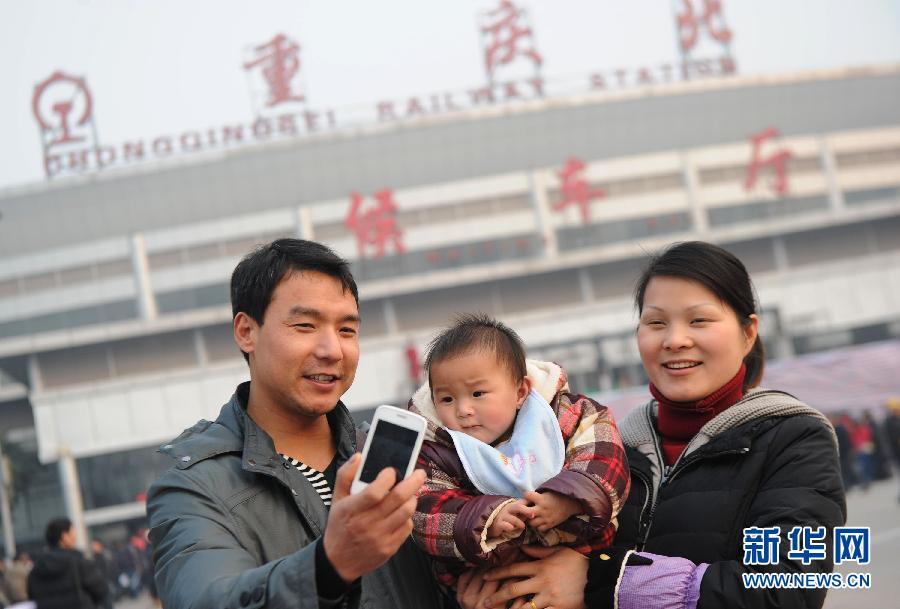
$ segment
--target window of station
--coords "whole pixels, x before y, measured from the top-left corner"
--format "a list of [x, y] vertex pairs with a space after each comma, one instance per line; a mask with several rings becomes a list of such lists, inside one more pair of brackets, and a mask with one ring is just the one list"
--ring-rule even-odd
[[408, 275], [483, 264], [506, 260], [530, 258], [542, 253], [542, 246], [539, 236], [529, 233], [515, 236], [439, 247], [378, 258], [369, 258], [354, 260], [351, 265], [353, 274], [358, 281], [385, 279], [400, 275]]
[[900, 250], [900, 216], [880, 219], [869, 223], [872, 233], [874, 236], [878, 251], [885, 252]]
[[[522, 194], [454, 203], [448, 203], [404, 211], [401, 198], [395, 199], [399, 210], [396, 217], [398, 225], [405, 229], [421, 226], [439, 225], [458, 220], [493, 216], [531, 209], [530, 196], [527, 192]], [[317, 240], [328, 242], [346, 238], [354, 234], [342, 221], [323, 223], [315, 226], [314, 233]]]
[[783, 236], [787, 255], [790, 266], [801, 266], [868, 255], [873, 253], [873, 246], [872, 232], [866, 223], [862, 223], [826, 228]]
[[[683, 185], [682, 173], [667, 173], [645, 176], [635, 177], [618, 180], [602, 181], [589, 184], [588, 188], [600, 188], [604, 190], [606, 198], [633, 196], [648, 193], [676, 189], [680, 189]], [[551, 203], [561, 198], [561, 191], [557, 188], [552, 188], [547, 191], [548, 198]]]
[[237, 238], [229, 240], [195, 244], [153, 253], [148, 255], [148, 262], [151, 270], [159, 270], [236, 255], [243, 256], [261, 244], [267, 243], [279, 238], [295, 236], [290, 228], [282, 231]]
[[85, 509], [94, 509], [136, 502], [142, 500], [153, 481], [173, 464], [171, 458], [156, 451], [157, 446], [143, 448], [89, 457], [83, 457], [76, 460]]
[[57, 463], [42, 465], [37, 458], [37, 438], [33, 426], [24, 428], [15, 428], [5, 429], [0, 438], [12, 478], [11, 483], [11, 508], [16, 542], [18, 547], [27, 551], [29, 547], [38, 550], [44, 545], [43, 535], [47, 522], [60, 515], [60, 508], [63, 504], [62, 489], [60, 485]]
[[[709, 168], [702, 168], [698, 171], [701, 185], [710, 185], [731, 182], [743, 184], [747, 177], [749, 165], [743, 164]], [[820, 170], [821, 162], [818, 156], [796, 157], [787, 160], [787, 171], [789, 175], [815, 172]], [[766, 167], [762, 173], [764, 174], [772, 170]]]
[[587, 268], [591, 282], [595, 299], [619, 298], [623, 297], [630, 298], [635, 283], [645, 263], [645, 259], [628, 259], [630, 260], [614, 261]]
[[743, 262], [745, 266], [751, 275], [758, 273], [776, 270], [776, 265], [775, 254], [773, 244], [771, 239], [766, 238], [746, 241], [722, 244], [722, 247], [730, 252]]
[[94, 306], [81, 308], [0, 323], [0, 339], [47, 332], [136, 318], [137, 312], [134, 301], [130, 300], [112, 302]]
[[660, 235], [683, 232], [690, 229], [692, 224], [688, 214], [684, 212], [679, 212], [670, 214], [592, 224], [585, 226], [569, 226], [558, 229], [558, 246], [561, 251], [600, 246], [611, 243], [615, 243]]
[[363, 301], [359, 303], [359, 308], [361, 321], [360, 328], [360, 337], [364, 339], [385, 335], [388, 331], [384, 308], [384, 299], [380, 299], [372, 301]]
[[181, 332], [139, 337], [110, 343], [111, 364], [115, 375], [120, 377], [195, 367], [199, 365], [192, 332]]
[[166, 314], [188, 310], [202, 308], [230, 305], [230, 284], [221, 283], [166, 292], [157, 293], [156, 298], [159, 313]]
[[490, 283], [466, 285], [420, 293], [410, 298], [397, 298], [393, 301], [400, 331], [417, 330], [425, 328], [435, 328], [447, 325], [457, 313], [479, 311], [491, 315], [498, 315], [495, 305], [496, 301], [494, 286]]
[[837, 165], [840, 169], [846, 169], [855, 167], [897, 163], [900, 163], [900, 146], [896, 147], [890, 147], [853, 152], [837, 153], [835, 157]]
[[555, 272], [511, 278], [495, 281], [493, 287], [499, 296], [500, 303], [503, 313], [513, 313], [558, 308], [561, 304], [566, 305], [576, 304], [583, 301], [582, 293], [577, 272], [570, 270], [563, 270]]
[[94, 382], [108, 379], [112, 377], [108, 350], [106, 345], [90, 345], [37, 354], [37, 358], [40, 377], [44, 387], [48, 389]]
[[871, 189], [850, 191], [846, 191], [844, 195], [845, 203], [850, 207], [875, 203], [896, 202], [900, 201], [900, 187], [885, 187]]
[[12, 279], [0, 280], [0, 298], [9, 297], [17, 295], [20, 293], [20, 280], [17, 278], [10, 278]]
[[200, 329], [200, 331], [206, 355], [209, 361], [215, 363], [225, 361], [230, 361], [239, 362], [243, 359], [234, 339], [233, 332], [231, 324], [221, 324]]
[[118, 259], [36, 273], [17, 278], [0, 281], [0, 297], [54, 290], [62, 286], [69, 286], [82, 284], [101, 279], [116, 277], [131, 274], [132, 270], [130, 261], [126, 259]]
[[813, 196], [811, 197], [795, 197], [770, 201], [759, 201], [738, 205], [709, 208], [707, 212], [710, 224], [714, 226], [719, 226], [768, 219], [793, 216], [829, 209], [829, 200], [824, 196]]
[[558, 344], [544, 345], [529, 350], [528, 356], [543, 361], [550, 361], [560, 364], [567, 373], [570, 386], [577, 388], [578, 393], [592, 393], [598, 391], [601, 387], [601, 375], [604, 367], [598, 337], [584, 340], [576, 340]]

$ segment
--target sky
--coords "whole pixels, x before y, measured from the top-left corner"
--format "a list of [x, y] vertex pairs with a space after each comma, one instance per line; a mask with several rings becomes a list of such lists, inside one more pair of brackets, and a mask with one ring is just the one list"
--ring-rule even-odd
[[[255, 114], [248, 73], [242, 67], [255, 47], [282, 33], [301, 44], [299, 81], [310, 108], [373, 108], [379, 100], [399, 100], [445, 91], [467, 91], [485, 82], [478, 26], [480, 14], [496, 5], [498, 0], [117, 0], [0, 0], [0, 189], [44, 181], [40, 131], [31, 109], [33, 87], [57, 70], [85, 77], [93, 95], [95, 123], [101, 142], [117, 142], [252, 121]], [[900, 63], [900, 1], [894, 0], [722, 0], [725, 19], [734, 36], [730, 47], [741, 75], [775, 74], [803, 70]], [[684, 0], [515, 0], [529, 12], [545, 80], [582, 82], [593, 72], [658, 65], [679, 60], [673, 12]]]

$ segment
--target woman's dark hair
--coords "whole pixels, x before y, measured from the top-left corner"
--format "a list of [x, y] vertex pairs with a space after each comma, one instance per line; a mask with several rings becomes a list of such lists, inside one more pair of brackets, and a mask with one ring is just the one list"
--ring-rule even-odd
[[[634, 291], [634, 300], [638, 313], [642, 313], [646, 289], [651, 279], [658, 276], [677, 277], [697, 282], [713, 293], [734, 311], [740, 323], [745, 327], [751, 323], [750, 315], [757, 314], [757, 301], [749, 274], [741, 261], [728, 251], [710, 243], [698, 241], [674, 243], [660, 253], [652, 257], [640, 275]], [[764, 345], [758, 333], [753, 347], [744, 359], [746, 374], [743, 387], [744, 391], [759, 384], [763, 373], [765, 356]]]

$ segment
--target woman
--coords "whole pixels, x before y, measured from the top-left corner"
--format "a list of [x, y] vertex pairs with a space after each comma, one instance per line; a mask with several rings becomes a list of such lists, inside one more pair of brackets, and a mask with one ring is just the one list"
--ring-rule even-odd
[[[481, 573], [470, 573], [460, 581], [458, 597], [463, 607], [504, 607], [507, 600], [514, 599], [513, 607], [658, 608], [822, 607], [825, 589], [747, 589], [741, 575], [756, 572], [828, 572], [832, 570], [831, 530], [845, 522], [846, 507], [833, 428], [820, 413], [785, 393], [756, 388], [762, 376], [764, 357], [752, 284], [744, 265], [728, 251], [704, 242], [677, 243], [652, 259], [637, 283], [634, 300], [640, 316], [637, 341], [654, 400], [626, 415], [619, 425], [632, 475], [632, 491], [620, 515], [614, 548], [587, 560], [573, 551], [542, 548], [530, 552], [537, 560]], [[789, 531], [798, 526], [827, 527], [827, 559], [808, 562], [790, 556]], [[771, 564], [745, 564], [767, 560], [762, 553], [744, 553], [748, 548], [771, 549], [764, 532], [743, 529], [777, 529], [780, 541]]]

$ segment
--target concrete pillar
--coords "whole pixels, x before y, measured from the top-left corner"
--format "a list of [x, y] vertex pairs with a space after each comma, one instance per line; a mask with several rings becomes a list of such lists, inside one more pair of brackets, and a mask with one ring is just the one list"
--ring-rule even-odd
[[12, 560], [16, 553], [16, 549], [13, 525], [8, 489], [12, 482], [7, 466], [7, 462], [2, 450], [2, 444], [0, 444], [0, 526], [2, 526], [3, 534], [5, 557], [8, 560]]
[[297, 206], [295, 209], [295, 233], [298, 238], [311, 241], [315, 240], [314, 228], [312, 221], [310, 209], [306, 206]]
[[583, 268], [578, 270], [578, 278], [582, 299], [586, 303], [592, 302], [594, 298], [593, 284], [589, 272]]
[[774, 259], [776, 268], [779, 272], [785, 272], [790, 268], [784, 237], [779, 235], [772, 238]]
[[149, 266], [144, 238], [142, 233], [134, 233], [131, 237], [131, 255], [132, 271], [137, 292], [137, 304], [140, 317], [144, 320], [152, 320], [158, 317], [157, 305], [151, 284]]
[[826, 137], [823, 136], [819, 138], [819, 144], [820, 158], [823, 172], [825, 177], [830, 206], [833, 212], [841, 212], [845, 207], [844, 193], [840, 188], [837, 179], [837, 167], [835, 157]]
[[528, 173], [529, 194], [535, 217], [536, 230], [541, 237], [544, 245], [544, 257], [555, 258], [558, 254], [558, 243], [555, 229], [553, 223], [547, 195], [547, 187], [545, 173], [532, 171]]
[[83, 503], [81, 492], [80, 482], [74, 457], [66, 446], [59, 449], [58, 468], [66, 512], [66, 516], [72, 521], [76, 534], [78, 548], [83, 551], [87, 551], [88, 543], [87, 528], [85, 523]]
[[390, 336], [396, 335], [399, 331], [399, 326], [396, 311], [392, 299], [389, 297], [383, 300], [383, 311], [387, 334]]
[[30, 354], [27, 361], [27, 372], [29, 388], [29, 392], [40, 392], [43, 388], [43, 383], [42, 376], [38, 359], [38, 356], [34, 354]]
[[708, 217], [705, 208], [700, 204], [698, 195], [700, 184], [697, 169], [687, 152], [681, 152], [681, 161], [684, 186], [687, 196], [694, 231], [700, 235], [707, 233], [709, 229]]
[[194, 349], [197, 361], [199, 367], [204, 368], [209, 364], [209, 357], [205, 342], [201, 331], [198, 329], [193, 331], [193, 339]]

